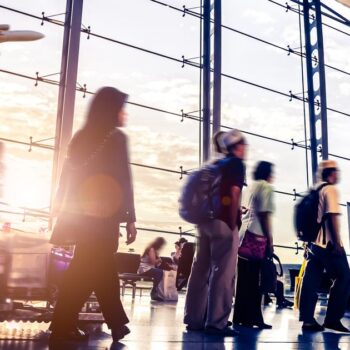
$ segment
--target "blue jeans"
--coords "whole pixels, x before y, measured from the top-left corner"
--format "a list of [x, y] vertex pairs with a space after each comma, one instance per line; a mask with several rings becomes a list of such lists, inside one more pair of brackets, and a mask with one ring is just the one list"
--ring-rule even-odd
[[151, 291], [151, 296], [156, 296], [157, 294], [157, 288], [159, 284], [162, 280], [163, 276], [163, 270], [158, 268], [151, 268], [151, 269], [141, 274], [148, 277], [152, 277], [154, 279], [153, 282], [153, 287]]

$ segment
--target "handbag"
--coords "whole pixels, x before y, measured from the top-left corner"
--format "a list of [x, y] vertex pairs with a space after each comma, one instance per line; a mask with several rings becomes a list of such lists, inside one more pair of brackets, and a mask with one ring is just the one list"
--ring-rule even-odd
[[[273, 254], [273, 256], [265, 259], [262, 261], [261, 270], [260, 283], [260, 287], [262, 294], [271, 293], [275, 293], [277, 288], [277, 277], [282, 277], [283, 275], [283, 268], [280, 261], [279, 257], [277, 255]], [[280, 272], [278, 272], [276, 266], [274, 262], [275, 259], [278, 263], [280, 268]]]
[[260, 235], [254, 233], [248, 230], [250, 224], [252, 220], [252, 209], [256, 193], [251, 196], [250, 202], [248, 206], [249, 210], [249, 215], [247, 227], [246, 231], [245, 231], [243, 239], [240, 246], [238, 250], [238, 255], [241, 257], [246, 259], [259, 261], [264, 259], [266, 256], [267, 241], [267, 237]]
[[171, 271], [163, 271], [163, 277], [157, 288], [157, 296], [158, 296], [165, 301], [177, 301], [178, 299], [178, 292], [176, 286], [176, 278], [177, 272], [173, 270], [169, 270]]
[[258, 235], [247, 230], [246, 230], [241, 244], [238, 250], [239, 257], [245, 258], [251, 260], [262, 260], [266, 257], [267, 238], [264, 236]]

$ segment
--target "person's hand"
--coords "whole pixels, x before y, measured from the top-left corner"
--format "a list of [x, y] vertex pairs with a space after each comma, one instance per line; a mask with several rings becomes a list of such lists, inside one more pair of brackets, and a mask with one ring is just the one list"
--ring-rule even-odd
[[129, 245], [135, 241], [136, 239], [137, 232], [134, 221], [133, 223], [127, 223], [126, 227], [127, 239], [126, 244]]
[[169, 271], [174, 270], [174, 268], [173, 264], [166, 263], [165, 269]]
[[244, 206], [242, 206], [241, 209], [241, 214], [244, 215], [248, 213], [249, 209]]

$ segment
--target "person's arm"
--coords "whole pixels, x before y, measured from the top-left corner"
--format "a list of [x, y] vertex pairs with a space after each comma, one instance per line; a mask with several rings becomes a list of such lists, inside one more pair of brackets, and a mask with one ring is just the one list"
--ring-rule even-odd
[[328, 222], [328, 226], [330, 233], [331, 234], [334, 247], [334, 251], [337, 253], [342, 253], [343, 249], [340, 236], [339, 221], [338, 214], [329, 213], [328, 215], [327, 213], [328, 219], [325, 221]]
[[325, 201], [326, 207], [324, 220], [328, 228], [332, 239], [334, 251], [336, 253], [341, 253], [344, 251], [341, 240], [340, 235], [340, 228], [339, 215], [341, 214], [341, 210], [339, 206], [339, 198], [338, 193], [334, 185], [329, 185], [324, 188]]
[[120, 168], [123, 172], [123, 176], [125, 181], [125, 188], [126, 198], [124, 198], [126, 206], [126, 231], [127, 237], [126, 244], [128, 245], [132, 243], [136, 240], [137, 233], [136, 224], [135, 226], [136, 220], [134, 202], [134, 196], [133, 191], [132, 178], [129, 161], [129, 152], [127, 142], [127, 137], [121, 132], [120, 157]]
[[158, 259], [156, 254], [154, 248], [150, 248], [148, 252], [149, 263], [154, 266], [157, 266], [158, 263]]
[[271, 257], [274, 252], [273, 243], [273, 237], [271, 227], [271, 212], [259, 212], [258, 215], [259, 221], [261, 225], [262, 230], [264, 234], [267, 239], [267, 255]]
[[231, 206], [230, 211], [231, 209], [232, 228], [235, 229], [237, 225], [238, 214], [239, 212], [241, 201], [241, 188], [237, 186], [232, 186], [231, 189]]

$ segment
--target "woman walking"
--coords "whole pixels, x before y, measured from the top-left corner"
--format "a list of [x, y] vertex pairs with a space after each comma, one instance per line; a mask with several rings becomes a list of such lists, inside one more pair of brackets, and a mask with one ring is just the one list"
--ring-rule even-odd
[[58, 217], [51, 240], [53, 244], [62, 245], [75, 244], [74, 258], [65, 274], [58, 298], [50, 328], [52, 332], [50, 340], [54, 341], [71, 340], [83, 340], [87, 338], [87, 334], [77, 328], [79, 311], [93, 291], [101, 307], [104, 318], [112, 333], [113, 340], [118, 341], [130, 332], [126, 324], [129, 322], [121, 303], [119, 281], [114, 258], [118, 245], [120, 223], [126, 223], [127, 237], [127, 244], [134, 242], [136, 237], [133, 191], [126, 136], [119, 128], [124, 126], [126, 114], [124, 110], [127, 95], [111, 87], [102, 87], [94, 96], [88, 111], [85, 124], [74, 136], [69, 145], [67, 158], [64, 164], [54, 210]]
[[[273, 188], [271, 184], [273, 179], [273, 164], [263, 161], [257, 164], [254, 174], [254, 183], [251, 191], [248, 210], [243, 220], [241, 229], [241, 233], [249, 232], [261, 236], [267, 237], [266, 256], [272, 256], [273, 252], [273, 239], [271, 229], [271, 217], [274, 210]], [[234, 324], [249, 327], [257, 327], [261, 329], [270, 329], [272, 326], [265, 324], [264, 321], [261, 308], [262, 294], [260, 286], [261, 269], [262, 261], [256, 260], [250, 260], [239, 256], [238, 261], [238, 275], [233, 320]]]

